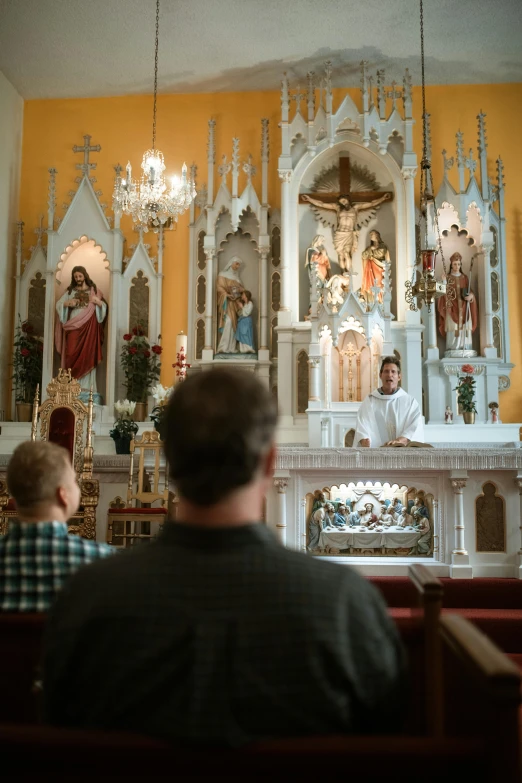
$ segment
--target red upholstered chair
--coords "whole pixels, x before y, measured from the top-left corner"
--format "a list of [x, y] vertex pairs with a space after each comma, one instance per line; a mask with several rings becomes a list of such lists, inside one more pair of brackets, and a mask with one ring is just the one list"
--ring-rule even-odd
[[80, 398], [81, 388], [79, 382], [71, 376], [71, 371], [60, 369], [57, 377], [48, 384], [47, 389], [48, 398], [40, 406], [38, 388], [34, 399], [31, 438], [34, 442], [37, 438], [38, 417], [40, 421], [40, 438], [64, 447], [69, 451], [81, 491], [80, 509], [69, 521], [69, 532], [90, 539], [96, 539], [96, 510], [99, 499], [99, 482], [92, 477], [93, 465], [92, 430], [93, 407], [92, 391], [87, 406]]
[[131, 453], [126, 504], [118, 497], [110, 504], [107, 523], [107, 542], [120, 548], [125, 548], [149, 541], [157, 534], [169, 515], [168, 471], [165, 465], [163, 482], [161, 481], [160, 466], [162, 451], [162, 442], [157, 431], [145, 431], [139, 439], [132, 439], [130, 446]]

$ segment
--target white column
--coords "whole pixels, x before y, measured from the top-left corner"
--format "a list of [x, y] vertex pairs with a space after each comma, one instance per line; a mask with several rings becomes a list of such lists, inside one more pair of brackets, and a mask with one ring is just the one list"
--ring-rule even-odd
[[321, 447], [325, 448], [329, 448], [329, 419], [321, 419]]
[[286, 547], [286, 492], [289, 482], [288, 478], [276, 478], [274, 481], [274, 485], [277, 490], [277, 514], [276, 529], [279, 540], [282, 545]]
[[454, 494], [455, 511], [454, 536], [455, 534], [454, 547], [452, 551], [452, 564], [450, 568], [450, 576], [453, 578], [472, 578], [473, 574], [472, 569], [469, 564], [469, 556], [465, 546], [465, 532], [463, 491], [467, 482], [467, 477], [461, 477], [450, 478]]
[[268, 298], [267, 259], [269, 247], [260, 247], [259, 249], [261, 258], [260, 271], [260, 350], [268, 349]]
[[213, 351], [212, 337], [213, 338], [212, 332], [214, 292], [214, 274], [213, 265], [215, 248], [205, 248], [206, 264], [206, 290], [205, 313], [205, 343], [204, 350]]
[[306, 552], [307, 538], [307, 530], [306, 507], [306, 498], [302, 498], [300, 506], [301, 522], [301, 530], [302, 534], [301, 538], [300, 547], [301, 550]]
[[[435, 301], [431, 304], [431, 310], [428, 314], [428, 349], [433, 351], [433, 349], [437, 350], [437, 357], [438, 359], [437, 340], [437, 329], [436, 327], [437, 313]], [[434, 358], [428, 354], [428, 358]]]
[[484, 289], [484, 299], [485, 325], [486, 337], [484, 349], [484, 356], [491, 358], [497, 358], [497, 352], [493, 342], [493, 314], [492, 301], [491, 278], [490, 253], [492, 249], [492, 246], [484, 246], [483, 261], [484, 267], [483, 271]]
[[522, 476], [518, 476], [515, 480], [515, 484], [517, 485], [519, 493], [519, 502], [520, 506], [519, 513], [519, 526], [521, 538], [521, 542], [520, 547], [517, 554], [517, 564], [515, 576], [517, 578], [522, 579]]
[[310, 401], [320, 401], [321, 398], [320, 393], [320, 357], [310, 357], [308, 362], [310, 368], [309, 397]]
[[[435, 560], [439, 560], [441, 555], [440, 548], [440, 535], [439, 500], [438, 498], [433, 498], [432, 504], [433, 508], [433, 518], [432, 522], [433, 530], [433, 557]], [[437, 527], [437, 533], [435, 530], [435, 524]]]
[[282, 323], [281, 315], [285, 313], [290, 313], [292, 297], [291, 298], [290, 266], [289, 268], [292, 243], [290, 233], [288, 226], [293, 224], [290, 213], [291, 209], [290, 198], [290, 188], [292, 172], [284, 170], [279, 172], [279, 174], [282, 184], [281, 210], [282, 214], [282, 243], [281, 262], [279, 270], [281, 278], [281, 304], [278, 317], [279, 323]]

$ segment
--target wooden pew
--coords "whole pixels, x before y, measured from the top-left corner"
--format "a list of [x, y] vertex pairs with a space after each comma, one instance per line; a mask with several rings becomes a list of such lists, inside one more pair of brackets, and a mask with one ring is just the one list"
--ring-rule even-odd
[[47, 615], [43, 613], [5, 613], [0, 613], [0, 722], [35, 723], [39, 721], [41, 688], [40, 681], [40, 664], [43, 634]]
[[[79, 781], [119, 777], [127, 779], [166, 779], [178, 781], [224, 779], [285, 781], [318, 775], [333, 780], [367, 781], [438, 782], [449, 775], [467, 775], [476, 783], [497, 780], [507, 783], [520, 782], [517, 711], [520, 700], [520, 675], [517, 668], [481, 633], [462, 617], [448, 615], [441, 618], [439, 628], [443, 665], [444, 736], [314, 737], [274, 740], [234, 750], [194, 747], [176, 748], [158, 740], [119, 733], [80, 731], [33, 726], [0, 726], [0, 757], [3, 771], [13, 768], [13, 778], [3, 774], [3, 780], [21, 780], [35, 774], [52, 776], [53, 781]], [[403, 617], [398, 626], [413, 656], [420, 653], [424, 661], [424, 646], [415, 644], [424, 638], [423, 619]]]

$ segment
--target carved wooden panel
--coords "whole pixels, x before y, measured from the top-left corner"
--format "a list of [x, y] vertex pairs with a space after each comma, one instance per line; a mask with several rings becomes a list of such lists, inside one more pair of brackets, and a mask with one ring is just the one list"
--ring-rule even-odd
[[278, 354], [277, 332], [275, 328], [277, 325], [277, 317], [273, 317], [271, 321], [271, 348], [272, 358], [277, 358]]
[[272, 230], [272, 240], [271, 244], [272, 248], [272, 266], [277, 267], [280, 265], [281, 247], [281, 233], [280, 228], [276, 226]]
[[279, 310], [280, 306], [281, 289], [280, 278], [280, 274], [276, 272], [272, 274], [271, 297], [271, 302], [272, 310], [276, 312]]
[[502, 356], [502, 347], [501, 324], [500, 320], [496, 315], [493, 319], [493, 343], [497, 350], [497, 354], [500, 359]]
[[306, 412], [308, 406], [309, 394], [309, 375], [308, 356], [305, 350], [301, 350], [297, 356], [297, 413], [302, 414]]
[[202, 351], [204, 347], [205, 343], [205, 325], [203, 319], [199, 319], [196, 324], [195, 335], [195, 359], [202, 359]]
[[206, 288], [206, 281], [204, 276], [200, 275], [197, 280], [196, 299], [196, 309], [199, 315], [205, 313]]
[[139, 322], [144, 326], [147, 337], [149, 334], [149, 320], [150, 298], [150, 291], [148, 285], [148, 278], [145, 277], [142, 270], [138, 270], [136, 277], [132, 278], [132, 284], [129, 290], [129, 330], [132, 330]]
[[198, 235], [197, 256], [197, 264], [200, 270], [205, 269], [206, 263], [206, 258], [204, 250], [204, 244], [205, 232], [201, 231]]
[[498, 276], [496, 272], [491, 272], [491, 295], [492, 307], [495, 312], [499, 311], [500, 305], [500, 298], [499, 283]]
[[505, 503], [503, 497], [499, 496], [495, 485], [487, 481], [482, 488], [483, 494], [478, 497], [475, 502], [476, 546], [477, 552], [505, 552]]
[[28, 321], [33, 328], [35, 336], [44, 337], [45, 307], [45, 293], [46, 281], [38, 271], [34, 277], [30, 282], [30, 287], [28, 293]]

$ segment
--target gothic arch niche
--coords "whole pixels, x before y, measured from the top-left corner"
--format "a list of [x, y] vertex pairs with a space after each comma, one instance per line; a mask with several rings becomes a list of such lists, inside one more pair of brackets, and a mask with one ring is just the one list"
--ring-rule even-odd
[[493, 236], [493, 247], [490, 253], [490, 263], [491, 267], [495, 268], [498, 264], [498, 239], [497, 230], [494, 226], [490, 226], [490, 230]]
[[277, 326], [277, 315], [271, 319], [271, 359], [277, 359], [278, 355], [278, 346], [276, 326]]
[[28, 292], [28, 315], [27, 319], [33, 328], [34, 335], [40, 337], [44, 338], [45, 305], [46, 281], [41, 272], [38, 271], [30, 282], [30, 286]]
[[280, 266], [281, 254], [281, 231], [278, 226], [274, 226], [272, 230], [271, 253], [271, 260], [272, 266], [276, 268]]
[[505, 502], [502, 496], [498, 495], [496, 485], [492, 482], [485, 482], [482, 487], [482, 494], [476, 498], [475, 507], [476, 552], [506, 552]]
[[206, 258], [204, 248], [204, 240], [206, 235], [205, 231], [200, 231], [198, 235], [197, 248], [197, 265], [200, 270], [204, 270], [206, 266]]
[[146, 335], [149, 336], [150, 310], [150, 292], [148, 284], [148, 278], [144, 274], [142, 270], [138, 270], [136, 276], [132, 278], [129, 290], [129, 331], [136, 327], [139, 321], [144, 326]]
[[356, 329], [350, 329], [339, 335], [337, 354], [332, 354], [332, 362], [338, 361], [338, 401], [362, 401], [371, 390], [371, 352], [364, 335]]
[[204, 276], [200, 275], [197, 280], [196, 291], [196, 309], [197, 313], [201, 315], [205, 313], [206, 289], [206, 280]]
[[305, 414], [308, 407], [309, 393], [309, 376], [308, 355], [305, 350], [301, 350], [297, 355], [296, 360], [297, 394], [297, 414]]
[[[226, 229], [230, 226], [230, 216], [228, 212], [224, 212], [220, 215], [216, 228], [216, 241], [219, 247], [217, 258], [217, 264], [216, 277], [219, 277], [234, 256], [239, 257], [242, 263], [239, 269], [239, 277], [244, 288], [251, 292], [253, 305], [252, 320], [254, 331], [254, 345], [259, 346], [258, 334], [259, 312], [259, 255], [256, 240], [248, 233], [239, 228], [235, 231]], [[215, 322], [214, 344], [217, 351], [220, 340], [220, 334], [218, 330], [219, 317], [217, 303], [217, 296], [215, 292], [213, 307], [216, 315]], [[251, 218], [256, 219], [252, 212]]]
[[497, 356], [502, 359], [502, 335], [501, 322], [499, 316], [494, 316], [492, 320], [493, 324], [493, 342], [494, 346], [497, 350]]
[[205, 325], [203, 319], [199, 319], [196, 323], [195, 330], [195, 359], [202, 359], [202, 351], [204, 347], [205, 343]]
[[280, 274], [277, 272], [273, 272], [271, 280], [271, 308], [273, 312], [279, 311], [280, 307], [281, 290], [280, 279]]
[[494, 312], [498, 312], [500, 308], [500, 291], [498, 275], [496, 272], [491, 272], [491, 301], [492, 307]]
[[402, 135], [396, 130], [390, 135], [388, 142], [388, 151], [393, 158], [396, 162], [399, 167], [402, 167], [404, 155], [404, 143]]
[[[56, 304], [71, 283], [72, 279], [72, 271], [75, 266], [83, 266], [108, 305], [108, 311], [104, 326], [103, 358], [96, 370], [96, 381], [97, 391], [104, 400], [107, 396], [107, 321], [111, 318], [110, 285], [110, 263], [105, 252], [98, 243], [84, 234], [65, 248], [57, 265], [55, 279], [54, 318], [57, 319]], [[53, 360], [52, 365], [53, 376], [57, 375], [60, 364], [60, 356], [55, 347], [53, 334]]]

